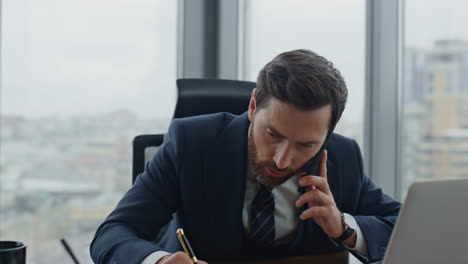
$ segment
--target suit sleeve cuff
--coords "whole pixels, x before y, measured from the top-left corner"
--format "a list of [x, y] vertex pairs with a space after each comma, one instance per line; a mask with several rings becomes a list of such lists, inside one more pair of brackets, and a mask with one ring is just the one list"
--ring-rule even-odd
[[345, 213], [344, 214], [346, 223], [352, 228], [355, 229], [357, 236], [356, 243], [354, 247], [348, 247], [344, 242], [343, 244], [347, 249], [353, 251], [358, 254], [363, 258], [367, 260], [368, 260], [367, 245], [366, 241], [363, 236], [361, 228], [360, 228], [355, 219], [352, 215]]
[[142, 264], [154, 264], [158, 262], [161, 258], [167, 255], [171, 254], [171, 253], [164, 251], [157, 251], [147, 256], [141, 263]]

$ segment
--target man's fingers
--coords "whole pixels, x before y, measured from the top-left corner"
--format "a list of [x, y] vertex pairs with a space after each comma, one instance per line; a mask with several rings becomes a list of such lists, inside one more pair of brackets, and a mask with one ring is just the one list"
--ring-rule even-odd
[[301, 213], [300, 218], [301, 220], [305, 220], [314, 217], [325, 217], [331, 214], [331, 208], [326, 206], [315, 206], [310, 208], [309, 208]]
[[165, 257], [156, 263], [167, 264], [193, 264], [193, 260], [184, 252], [179, 251], [171, 255]]
[[315, 190], [311, 190], [301, 195], [296, 202], [296, 207], [300, 207], [309, 202], [313, 201], [315, 205], [331, 205], [330, 197], [326, 194], [320, 190], [316, 189]]
[[310, 175], [304, 175], [306, 176], [302, 176], [299, 180], [299, 185], [304, 187], [312, 185], [314, 185], [319, 188], [327, 184], [326, 179], [325, 179], [322, 177]]
[[327, 176], [327, 165], [326, 167], [328, 155], [327, 152], [327, 150], [324, 150], [320, 161], [320, 165], [319, 176], [324, 177], [326, 180]]
[[299, 185], [303, 187], [314, 186], [318, 189], [326, 193], [326, 194], [330, 194], [331, 192], [326, 178], [318, 176], [308, 175], [304, 176], [302, 176], [299, 180]]

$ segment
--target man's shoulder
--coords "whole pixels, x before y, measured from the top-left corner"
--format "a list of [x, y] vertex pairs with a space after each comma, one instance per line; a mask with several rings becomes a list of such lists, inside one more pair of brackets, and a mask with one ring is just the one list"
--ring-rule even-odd
[[343, 147], [343, 145], [346, 147], [354, 147], [354, 146], [356, 143], [357, 142], [353, 139], [342, 135], [337, 133], [332, 133], [329, 140], [328, 146], [339, 147]]
[[[340, 171], [345, 172], [347, 176], [345, 181], [360, 179], [362, 175], [363, 163], [361, 151], [358, 144], [354, 139], [337, 134], [333, 133], [331, 137], [327, 146], [328, 154], [328, 158], [332, 164], [340, 168]], [[357, 177], [353, 177], [354, 174]]]
[[225, 146], [231, 144], [238, 144], [232, 142], [239, 142], [246, 137], [248, 128], [248, 118], [246, 113], [240, 115], [236, 115], [228, 113], [215, 113], [217, 114], [212, 114], [196, 116], [184, 118], [174, 119], [170, 129], [169, 134], [173, 135], [181, 142], [185, 152], [195, 151], [197, 153], [201, 151], [208, 152], [216, 149], [221, 145]]
[[327, 147], [328, 152], [332, 155], [337, 157], [338, 158], [342, 158], [345, 156], [360, 154], [360, 150], [358, 145], [356, 141], [354, 139], [335, 133], [333, 133], [330, 138]]
[[185, 124], [186, 125], [195, 125], [201, 123], [203, 123], [224, 122], [225, 120], [229, 121], [239, 116], [230, 113], [224, 112], [220, 112], [218, 113], [208, 114], [193, 116], [180, 118], [176, 118], [177, 121]]
[[216, 138], [225, 131], [234, 129], [236, 131], [244, 128], [238, 124], [244, 124], [249, 121], [246, 113], [239, 115], [235, 115], [230, 113], [222, 112], [221, 113], [209, 114], [183, 118], [174, 119], [172, 123], [177, 123], [180, 130], [185, 136], [193, 140], [208, 140], [210, 141]]
[[185, 128], [183, 129], [192, 129], [211, 130], [215, 131], [217, 130], [221, 130], [227, 126], [230, 122], [236, 118], [240, 117], [240, 116], [225, 112], [219, 112], [221, 113], [208, 114], [189, 117], [178, 118], [173, 121], [177, 122]]

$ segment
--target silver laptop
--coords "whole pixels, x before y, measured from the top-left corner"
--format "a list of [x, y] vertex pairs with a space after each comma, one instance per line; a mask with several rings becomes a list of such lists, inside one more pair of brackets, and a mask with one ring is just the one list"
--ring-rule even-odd
[[388, 264], [420, 263], [424, 264], [433, 263], [448, 263], [452, 264], [459, 263], [468, 263], [468, 179], [454, 179], [452, 180], [434, 180], [414, 183], [409, 190], [389, 243], [383, 263]]

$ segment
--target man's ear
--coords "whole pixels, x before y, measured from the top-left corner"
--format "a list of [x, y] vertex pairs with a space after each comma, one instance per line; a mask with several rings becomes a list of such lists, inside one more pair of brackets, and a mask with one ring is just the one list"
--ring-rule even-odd
[[250, 122], [254, 121], [253, 120], [256, 109], [256, 88], [254, 88], [252, 92], [249, 104], [248, 115]]

